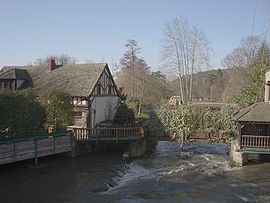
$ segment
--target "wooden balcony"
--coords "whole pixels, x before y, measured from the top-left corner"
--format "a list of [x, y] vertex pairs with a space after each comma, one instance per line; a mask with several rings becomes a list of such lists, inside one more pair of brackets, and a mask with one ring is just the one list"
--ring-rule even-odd
[[109, 142], [114, 141], [112, 142], [127, 141], [133, 141], [138, 140], [144, 138], [146, 129], [145, 126], [141, 126], [143, 127], [139, 127], [113, 128], [71, 128], [74, 132], [75, 139], [78, 141], [90, 141], [97, 142], [102, 141]]
[[249, 148], [266, 149], [270, 149], [270, 136], [266, 136], [252, 135], [242, 135], [241, 138], [241, 148]]

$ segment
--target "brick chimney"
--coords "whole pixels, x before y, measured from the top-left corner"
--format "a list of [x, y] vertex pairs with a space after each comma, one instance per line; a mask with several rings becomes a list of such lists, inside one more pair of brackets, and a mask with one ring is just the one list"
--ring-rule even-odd
[[55, 60], [51, 58], [49, 59], [48, 60], [48, 70], [51, 71], [52, 71], [57, 68], [56, 63], [55, 65]]

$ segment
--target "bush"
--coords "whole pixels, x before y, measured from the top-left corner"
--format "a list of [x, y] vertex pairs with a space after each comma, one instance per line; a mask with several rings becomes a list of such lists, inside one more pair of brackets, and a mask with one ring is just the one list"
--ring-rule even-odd
[[10, 134], [15, 134], [20, 135], [25, 134], [32, 133], [41, 129], [44, 121], [44, 111], [42, 107], [38, 101], [33, 93], [29, 91], [22, 91], [18, 92], [10, 91], [2, 91], [0, 94], [0, 132], [7, 132]]
[[52, 127], [56, 130], [61, 130], [72, 123], [73, 117], [73, 106], [71, 103], [71, 98], [69, 94], [63, 92], [53, 91], [52, 92], [48, 92], [43, 94], [40, 99], [40, 101], [45, 110], [46, 114], [46, 118], [45, 123], [46, 127]]
[[236, 131], [235, 125], [233, 119], [234, 114], [234, 110], [230, 107], [226, 106], [220, 109], [217, 109], [208, 107], [204, 108], [197, 106], [184, 105], [182, 106], [172, 107], [166, 104], [161, 106], [157, 111], [157, 114], [164, 127], [167, 132], [171, 133], [175, 133], [176, 137], [182, 141], [186, 139], [188, 135], [197, 131], [201, 130], [205, 130], [210, 127], [214, 128], [215, 130], [220, 132], [220, 133], [224, 132], [228, 132], [230, 135], [234, 135]]
[[172, 134], [175, 134], [178, 139], [183, 141], [187, 136], [189, 133], [193, 132], [196, 128], [195, 116], [193, 112], [193, 109], [189, 106], [178, 106], [175, 108], [173, 108], [168, 105], [164, 105], [158, 110], [157, 114], [166, 131]]
[[139, 109], [140, 107], [140, 103], [139, 99], [135, 98], [134, 98], [127, 100], [127, 103], [126, 101], [128, 108], [132, 109], [136, 117], [138, 116]]

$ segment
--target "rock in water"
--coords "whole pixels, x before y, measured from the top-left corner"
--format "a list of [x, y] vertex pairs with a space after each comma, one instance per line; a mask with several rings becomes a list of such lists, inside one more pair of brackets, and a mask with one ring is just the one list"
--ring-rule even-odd
[[126, 151], [122, 154], [122, 159], [126, 161], [127, 160], [129, 159], [129, 153], [130, 152]]
[[184, 158], [190, 158], [191, 157], [193, 153], [191, 152], [181, 152], [181, 157]]

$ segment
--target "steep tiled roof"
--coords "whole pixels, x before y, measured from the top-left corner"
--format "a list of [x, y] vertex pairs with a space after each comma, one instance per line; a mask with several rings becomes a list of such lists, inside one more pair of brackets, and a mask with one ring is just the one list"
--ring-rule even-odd
[[31, 77], [33, 85], [32, 89], [33, 89], [36, 94], [39, 95], [47, 91], [56, 90], [64, 91], [68, 93], [72, 96], [89, 96], [91, 93], [95, 85], [104, 69], [108, 65], [104, 64], [74, 64], [70, 65], [63, 65], [50, 72], [46, 66], [19, 66], [5, 67], [0, 71], [0, 75], [4, 74], [9, 71], [14, 70], [26, 70]]
[[243, 109], [234, 117], [234, 121], [235, 120], [239, 122], [270, 122], [270, 102], [258, 102], [260, 103], [256, 103], [253, 105]]

